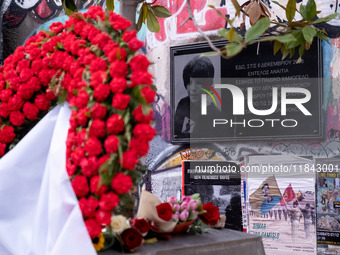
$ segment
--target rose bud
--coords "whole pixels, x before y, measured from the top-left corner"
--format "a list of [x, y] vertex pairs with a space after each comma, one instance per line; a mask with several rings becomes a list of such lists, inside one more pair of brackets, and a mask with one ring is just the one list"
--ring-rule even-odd
[[183, 210], [180, 215], [179, 218], [181, 221], [186, 221], [189, 215], [189, 214], [187, 210]]
[[176, 198], [173, 196], [169, 198], [168, 201], [170, 204], [175, 204], [176, 202]]
[[198, 204], [199, 203], [195, 200], [191, 200], [189, 203], [189, 209], [194, 210], [197, 208]]

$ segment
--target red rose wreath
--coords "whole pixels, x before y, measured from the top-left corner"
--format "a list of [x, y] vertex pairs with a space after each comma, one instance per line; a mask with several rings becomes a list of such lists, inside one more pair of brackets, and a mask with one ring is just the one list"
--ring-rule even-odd
[[[58, 23], [51, 24], [49, 32], [40, 32], [28, 40], [25, 46], [18, 47], [14, 54], [8, 57], [0, 69], [0, 157], [10, 150], [56, 103], [67, 101], [72, 111], [67, 140], [66, 168], [79, 203], [89, 235], [94, 239], [100, 236], [102, 227], [110, 224], [111, 214], [119, 209], [120, 201], [124, 198], [138, 178], [138, 172], [134, 170], [139, 160], [138, 158], [147, 154], [149, 147], [148, 143], [155, 136], [155, 130], [148, 124], [153, 118], [152, 103], [156, 94], [152, 82], [152, 75], [147, 71], [150, 61], [143, 55], [134, 55], [144, 44], [136, 38], [136, 31], [126, 31], [131, 22], [112, 12], [104, 12], [101, 7], [91, 6], [85, 14], [78, 13], [70, 17], [66, 24]], [[122, 238], [129, 238], [131, 233], [125, 232]], [[136, 246], [141, 241], [136, 239]]]

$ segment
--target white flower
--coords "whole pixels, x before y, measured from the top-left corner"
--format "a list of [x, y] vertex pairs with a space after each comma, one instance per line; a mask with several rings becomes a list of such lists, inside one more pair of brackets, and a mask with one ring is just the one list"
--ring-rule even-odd
[[119, 215], [115, 216], [115, 215], [111, 217], [111, 223], [112, 231], [115, 233], [119, 234], [123, 232], [126, 229], [130, 227], [128, 221], [125, 216]]

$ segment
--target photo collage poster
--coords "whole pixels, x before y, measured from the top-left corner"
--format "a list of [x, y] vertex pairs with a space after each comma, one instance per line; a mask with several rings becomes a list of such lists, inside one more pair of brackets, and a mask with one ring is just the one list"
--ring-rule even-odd
[[315, 164], [317, 171], [316, 189], [317, 215], [317, 232], [318, 254], [329, 254], [333, 250], [340, 251], [340, 173], [339, 169], [340, 161], [339, 159], [328, 159], [316, 159]]
[[316, 254], [316, 224], [315, 201], [315, 172], [309, 170], [314, 164], [311, 159], [287, 155], [266, 155], [264, 156], [253, 156], [245, 157], [244, 164], [241, 172], [247, 172], [247, 193], [246, 197], [248, 224], [248, 233], [261, 236], [266, 254], [290, 254], [295, 251], [298, 254]]

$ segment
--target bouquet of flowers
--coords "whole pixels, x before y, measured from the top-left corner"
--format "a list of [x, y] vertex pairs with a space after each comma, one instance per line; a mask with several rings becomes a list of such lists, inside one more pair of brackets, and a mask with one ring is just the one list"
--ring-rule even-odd
[[[112, 225], [111, 216], [123, 214], [125, 208], [133, 204], [130, 194], [142, 175], [141, 171], [136, 170], [140, 157], [148, 153], [149, 143], [157, 132], [149, 125], [153, 118], [152, 103], [156, 94], [152, 81], [152, 75], [147, 71], [150, 61], [143, 55], [136, 55], [136, 51], [144, 45], [136, 38], [136, 31], [126, 31], [132, 23], [111, 11], [104, 12], [101, 7], [91, 6], [85, 14], [77, 13], [71, 16], [65, 24], [58, 22], [51, 25], [49, 31], [42, 31], [27, 40], [25, 46], [18, 47], [14, 54], [5, 59], [4, 67], [0, 67], [0, 157], [7, 153], [54, 105], [67, 101], [72, 111], [66, 146], [66, 168], [74, 191], [79, 201], [79, 205], [89, 234], [98, 250], [103, 238], [102, 230], [106, 227], [110, 229]], [[126, 235], [122, 233], [122, 239]]]

